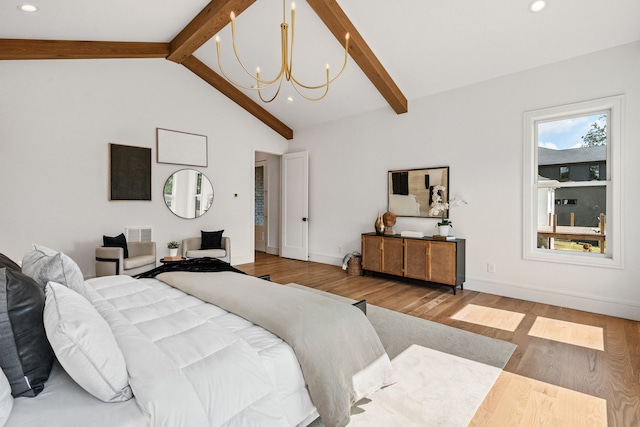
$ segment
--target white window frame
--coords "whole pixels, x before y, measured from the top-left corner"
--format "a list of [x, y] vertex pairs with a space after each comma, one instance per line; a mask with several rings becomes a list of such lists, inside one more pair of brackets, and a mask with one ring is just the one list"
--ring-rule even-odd
[[[523, 259], [532, 260], [601, 267], [623, 268], [623, 229], [621, 209], [622, 128], [624, 110], [624, 94], [615, 96], [525, 112], [523, 116], [524, 141], [523, 160]], [[606, 243], [607, 247], [606, 254], [563, 251], [553, 251], [537, 247], [538, 189], [547, 185], [537, 183], [538, 169], [538, 146], [537, 123], [545, 122], [606, 112], [608, 113], [607, 128], [607, 154], [606, 181], [598, 181], [607, 187], [607, 203], [606, 222], [607, 232]], [[572, 186], [572, 183], [563, 182], [561, 186]]]

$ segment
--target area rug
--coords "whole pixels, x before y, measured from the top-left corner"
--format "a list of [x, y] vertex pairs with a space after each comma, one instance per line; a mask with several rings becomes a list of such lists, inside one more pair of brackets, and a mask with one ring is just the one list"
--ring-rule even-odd
[[[367, 315], [391, 359], [399, 382], [376, 392], [353, 406], [350, 427], [427, 426], [466, 427], [469, 423], [516, 348], [514, 344], [468, 332], [434, 322], [367, 304]], [[356, 301], [293, 283], [287, 285], [313, 292], [321, 293], [331, 298], [351, 303]], [[323, 427], [321, 420], [316, 418], [308, 427]]]
[[[503, 369], [516, 348], [515, 344], [455, 328], [373, 305], [367, 303], [367, 316], [378, 334], [385, 349], [392, 360], [411, 345], [415, 344], [442, 352]], [[356, 302], [354, 300], [294, 283], [288, 285], [312, 292], [323, 294], [328, 297], [350, 303]]]
[[498, 368], [413, 344], [392, 360], [397, 383], [382, 389], [357, 403], [352, 409], [350, 427], [414, 426], [429, 426], [464, 427], [468, 425], [487, 394], [502, 371]]

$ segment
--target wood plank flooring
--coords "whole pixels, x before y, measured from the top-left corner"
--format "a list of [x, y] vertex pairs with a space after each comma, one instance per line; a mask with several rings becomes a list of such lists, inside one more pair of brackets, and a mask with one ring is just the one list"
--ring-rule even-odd
[[[459, 292], [454, 296], [448, 286], [426, 285], [419, 282], [398, 280], [383, 276], [350, 276], [339, 267], [318, 263], [297, 261], [257, 252], [255, 262], [236, 266], [250, 275], [259, 276], [269, 274], [272, 281], [283, 284], [292, 282], [357, 300], [366, 299], [367, 303], [514, 343], [518, 346], [505, 368], [505, 372], [529, 379], [539, 387], [538, 381], [606, 400], [606, 425], [610, 427], [629, 427], [640, 426], [640, 322], [633, 321], [554, 306], [465, 290]], [[528, 334], [538, 317], [602, 328], [604, 351], [533, 336]], [[515, 331], [510, 331], [451, 318], [469, 304], [525, 314]], [[545, 422], [546, 403], [532, 408], [537, 425], [559, 425]], [[493, 399], [492, 403], [501, 413], [510, 414], [516, 411], [505, 411], [508, 401], [497, 397], [498, 403]], [[502, 420], [508, 425], [521, 425], [520, 421], [510, 424], [508, 420]], [[576, 411], [574, 406], [566, 410]], [[491, 415], [483, 413], [484, 418]]]

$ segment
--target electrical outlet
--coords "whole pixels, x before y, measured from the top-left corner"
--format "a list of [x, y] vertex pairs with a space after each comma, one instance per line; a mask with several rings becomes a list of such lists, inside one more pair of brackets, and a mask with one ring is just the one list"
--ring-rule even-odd
[[491, 273], [495, 273], [496, 270], [495, 265], [494, 263], [487, 263], [487, 272]]

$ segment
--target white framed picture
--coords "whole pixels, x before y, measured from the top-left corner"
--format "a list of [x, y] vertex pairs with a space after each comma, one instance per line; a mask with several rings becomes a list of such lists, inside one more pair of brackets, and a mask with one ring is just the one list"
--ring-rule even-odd
[[208, 141], [207, 136], [166, 129], [157, 128], [157, 163], [165, 163], [204, 167], [208, 167]]

